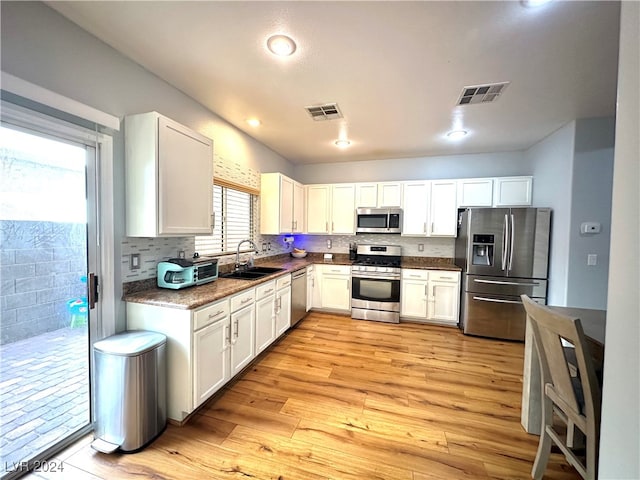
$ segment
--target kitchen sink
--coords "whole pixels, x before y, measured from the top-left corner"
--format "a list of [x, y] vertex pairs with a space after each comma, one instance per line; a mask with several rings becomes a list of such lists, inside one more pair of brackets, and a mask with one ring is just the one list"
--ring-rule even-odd
[[250, 267], [249, 269], [243, 270], [234, 271], [220, 276], [223, 278], [242, 279], [249, 280], [256, 280], [264, 277], [273, 273], [279, 272], [285, 270], [282, 268], [270, 267]]

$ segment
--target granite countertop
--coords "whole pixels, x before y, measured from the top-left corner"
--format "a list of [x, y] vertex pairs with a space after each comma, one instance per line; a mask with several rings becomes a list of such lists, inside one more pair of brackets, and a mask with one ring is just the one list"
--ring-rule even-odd
[[[283, 271], [267, 275], [257, 280], [247, 280], [224, 278], [219, 278], [215, 281], [207, 284], [178, 290], [163, 289], [155, 286], [155, 278], [144, 284], [144, 289], [137, 291], [125, 287], [124, 301], [180, 309], [195, 309], [200, 307], [274, 279], [285, 274], [299, 270], [309, 265], [316, 264], [351, 265], [348, 254], [334, 254], [332, 260], [324, 260], [322, 253], [309, 253], [306, 258], [298, 259], [284, 254], [260, 261], [256, 261], [256, 265], [284, 268]], [[461, 269], [452, 263], [451, 259], [428, 257], [402, 257], [402, 268], [425, 269], [460, 271]], [[231, 267], [225, 265], [226, 269], [221, 268], [221, 276]]]

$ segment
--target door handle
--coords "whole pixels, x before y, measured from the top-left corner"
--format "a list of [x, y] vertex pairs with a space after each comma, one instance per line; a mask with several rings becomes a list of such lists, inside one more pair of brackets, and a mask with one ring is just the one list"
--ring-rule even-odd
[[474, 296], [473, 299], [474, 300], [489, 302], [496, 303], [517, 304], [522, 304], [522, 302], [518, 301], [505, 300], [501, 299], [496, 299], [484, 297], [480, 297]]
[[477, 283], [495, 284], [500, 285], [526, 286], [537, 287], [535, 286], [540, 286], [540, 282], [528, 282], [526, 283], [522, 282], [502, 281], [494, 280], [474, 279], [473, 281]]
[[501, 269], [504, 271], [506, 268], [507, 252], [508, 230], [508, 217], [506, 213], [504, 217], [503, 232], [502, 254], [501, 257]]
[[228, 323], [225, 327], [225, 340], [226, 344], [225, 345], [225, 349], [231, 344], [230, 331], [231, 328], [229, 324]]
[[89, 273], [88, 288], [88, 300], [89, 308], [94, 309], [99, 298], [99, 284], [98, 277], [93, 273]]
[[515, 218], [514, 214], [511, 214], [511, 227], [510, 242], [509, 257], [508, 270], [510, 271], [512, 268], [513, 255], [515, 240]]

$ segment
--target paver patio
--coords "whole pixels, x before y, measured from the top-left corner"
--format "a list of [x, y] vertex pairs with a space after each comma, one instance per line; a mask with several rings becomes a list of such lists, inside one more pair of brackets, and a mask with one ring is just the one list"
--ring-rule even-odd
[[0, 460], [2, 475], [11, 469], [12, 465], [30, 458], [89, 422], [88, 337], [86, 328], [64, 328], [12, 343], [0, 346]]

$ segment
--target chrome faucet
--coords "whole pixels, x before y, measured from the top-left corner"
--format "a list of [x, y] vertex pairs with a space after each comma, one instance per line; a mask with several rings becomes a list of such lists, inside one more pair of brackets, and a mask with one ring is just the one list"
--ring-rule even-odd
[[237, 271], [239, 270], [241, 266], [247, 266], [247, 263], [243, 264], [240, 264], [239, 258], [241, 245], [246, 242], [250, 243], [253, 247], [255, 254], [260, 254], [256, 245], [253, 241], [249, 239], [245, 239], [245, 240], [240, 241], [237, 246], [236, 257], [235, 266], [235, 270]]

